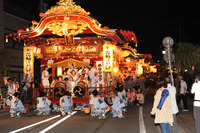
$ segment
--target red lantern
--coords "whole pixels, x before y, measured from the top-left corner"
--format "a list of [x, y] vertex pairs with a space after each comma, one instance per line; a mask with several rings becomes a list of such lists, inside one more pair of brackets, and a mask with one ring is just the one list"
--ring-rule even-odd
[[89, 112], [90, 114], [90, 108], [89, 107], [85, 107], [84, 110], [84, 112], [88, 114]]

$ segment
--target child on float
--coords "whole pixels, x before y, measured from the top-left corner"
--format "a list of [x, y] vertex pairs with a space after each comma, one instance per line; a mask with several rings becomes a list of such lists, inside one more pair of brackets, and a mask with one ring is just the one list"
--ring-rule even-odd
[[55, 87], [55, 85], [58, 81], [58, 77], [54, 77], [54, 79], [51, 84], [50, 86], [53, 88]]
[[67, 71], [63, 71], [62, 79], [63, 78], [64, 79], [69, 77], [67, 73]]
[[[115, 97], [113, 103], [112, 107], [111, 105], [111, 109], [112, 111], [111, 112], [113, 117], [124, 118], [126, 108], [125, 104], [122, 99], [118, 94], [120, 94], [118, 92], [114, 92], [115, 95], [113, 96]], [[121, 89], [116, 89], [118, 91]]]
[[64, 91], [63, 96], [61, 97], [59, 101], [60, 107], [60, 112], [61, 116], [65, 116], [66, 114], [66, 113], [70, 115], [72, 111], [73, 107], [73, 98], [72, 100], [71, 95], [69, 91]]
[[25, 113], [25, 109], [20, 99], [19, 98], [19, 93], [17, 92], [14, 93], [14, 97], [11, 101], [10, 112], [10, 114], [12, 118], [15, 117], [20, 117], [20, 113]]
[[98, 95], [98, 91], [96, 90], [95, 89], [92, 93], [92, 97], [94, 98], [90, 101], [91, 112], [91, 116], [100, 116], [97, 118], [102, 119], [106, 118], [106, 116], [105, 116], [108, 111], [108, 109], [107, 111], [108, 106], [102, 98]]
[[138, 89], [137, 92], [136, 96], [137, 98], [136, 97], [137, 101], [137, 106], [142, 106], [144, 103], [144, 95], [140, 89]]
[[73, 94], [74, 96], [73, 90], [75, 86], [75, 82], [73, 81], [73, 77], [71, 75], [69, 78], [69, 89], [73, 97]]
[[49, 115], [51, 110], [50, 108], [51, 102], [48, 98], [43, 95], [45, 95], [43, 91], [41, 91], [38, 98], [37, 99], [37, 111], [38, 111], [37, 115], [43, 115], [41, 114], [45, 115]]

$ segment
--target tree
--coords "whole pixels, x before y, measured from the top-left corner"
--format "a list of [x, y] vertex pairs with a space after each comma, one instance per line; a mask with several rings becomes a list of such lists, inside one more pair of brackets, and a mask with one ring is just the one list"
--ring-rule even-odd
[[183, 74], [187, 71], [188, 74], [192, 75], [194, 72], [194, 68], [196, 68], [200, 65], [199, 61], [200, 61], [199, 53], [200, 55], [200, 47], [190, 43], [185, 42], [183, 43], [178, 43], [177, 45], [177, 49], [175, 49], [175, 62], [174, 64], [177, 69], [177, 74], [180, 75], [185, 75]]

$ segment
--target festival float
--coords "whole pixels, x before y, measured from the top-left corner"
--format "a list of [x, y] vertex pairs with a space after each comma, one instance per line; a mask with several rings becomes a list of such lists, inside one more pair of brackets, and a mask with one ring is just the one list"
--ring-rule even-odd
[[[137, 39], [135, 35], [132, 31], [119, 30], [115, 29], [111, 29], [107, 27], [101, 27], [101, 24], [91, 16], [89, 12], [86, 11], [82, 8], [70, 0], [60, 0], [57, 5], [53, 6], [44, 13], [39, 14], [40, 18], [40, 22], [32, 21], [32, 25], [31, 29], [23, 30], [19, 30], [18, 33], [19, 37], [16, 38], [24, 41], [24, 73], [26, 78], [34, 79], [34, 60], [40, 59], [41, 72], [43, 71], [43, 67], [46, 65], [51, 69], [52, 79], [56, 76], [60, 76], [65, 69], [70, 67], [70, 63], [77, 67], [89, 66], [89, 64], [96, 64], [97, 70], [98, 84], [95, 88], [102, 93], [101, 94], [105, 96], [109, 94], [114, 88], [111, 82], [112, 77], [118, 75], [120, 64], [124, 59], [125, 57], [130, 55], [122, 50], [128, 50], [123, 46], [129, 42], [137, 44]], [[59, 99], [57, 93], [61, 95], [66, 86], [62, 84], [57, 83], [55, 87], [47, 89], [41, 86], [40, 88], [33, 88], [33, 97], [38, 94], [38, 90], [44, 90], [48, 97], [51, 99], [52, 103], [58, 103]], [[88, 87], [87, 84], [80, 84], [78, 83], [74, 90], [75, 95], [73, 98], [74, 103], [88, 103], [89, 101]], [[135, 67], [130, 69], [135, 70]]]

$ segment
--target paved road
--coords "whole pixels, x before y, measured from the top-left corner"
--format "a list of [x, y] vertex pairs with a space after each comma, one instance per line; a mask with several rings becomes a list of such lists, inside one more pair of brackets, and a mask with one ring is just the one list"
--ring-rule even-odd
[[[143, 111], [142, 114], [144, 119], [139, 118], [139, 111], [141, 108], [137, 106], [132, 106], [128, 108], [128, 112], [126, 113], [126, 117], [123, 119], [113, 118], [109, 112], [106, 119], [100, 120], [95, 117], [91, 117], [83, 112], [79, 111], [73, 113], [75, 115], [62, 117], [58, 116], [58, 113], [52, 112], [51, 116], [36, 116], [34, 112], [30, 111], [26, 114], [19, 118], [10, 118], [8, 112], [0, 112], [0, 132], [5, 133], [18, 130], [18, 129], [22, 130], [18, 132], [35, 133], [41, 132], [42, 133], [46, 132], [53, 133], [59, 132], [60, 133], [64, 133], [68, 132], [73, 133], [117, 133], [146, 133], [160, 133], [160, 127], [153, 124], [154, 118], [150, 117], [150, 113], [153, 103], [153, 97], [157, 88], [153, 87], [149, 89], [149, 90], [145, 98], [145, 103], [143, 107]], [[180, 133], [191, 133], [195, 132], [194, 127], [194, 122], [192, 114], [192, 109], [186, 113], [180, 111], [178, 117], [179, 127]], [[139, 123], [139, 119], [144, 121], [144, 128]], [[44, 120], [49, 120], [47, 119], [51, 119], [51, 120], [44, 122]], [[189, 121], [189, 124], [186, 123]], [[25, 127], [30, 126], [27, 128]]]

